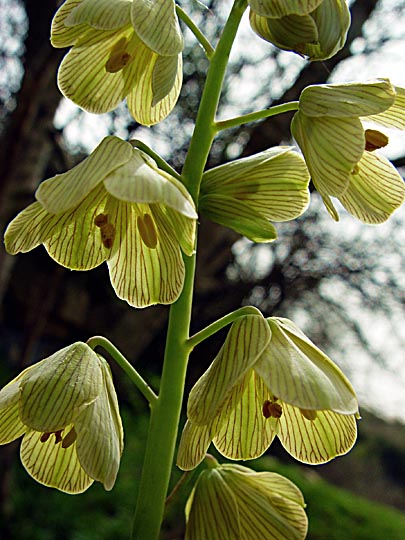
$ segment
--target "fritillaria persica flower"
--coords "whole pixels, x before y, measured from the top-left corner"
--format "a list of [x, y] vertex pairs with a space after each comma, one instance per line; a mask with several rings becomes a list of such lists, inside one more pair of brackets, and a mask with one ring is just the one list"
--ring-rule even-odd
[[355, 443], [357, 431], [356, 422], [358, 407], [354, 390], [340, 369], [320, 350], [288, 319], [274, 318], [265, 319], [259, 315], [248, 315], [233, 323], [223, 346], [210, 367], [194, 386], [189, 396], [187, 413], [188, 419], [182, 434], [177, 461], [180, 468], [187, 470], [194, 468], [204, 457], [211, 440], [220, 453], [231, 459], [252, 459], [264, 454], [277, 434], [285, 449], [295, 458], [305, 463], [316, 464], [326, 462], [337, 456], [348, 452]]
[[51, 356], [27, 368], [0, 391], [0, 444], [6, 444], [23, 436], [20, 453], [22, 462], [28, 473], [38, 482], [68, 493], [79, 493], [84, 491], [96, 480], [102, 482], [106, 490], [111, 490], [115, 482], [123, 448], [123, 430], [110, 370], [107, 362], [84, 343], [78, 342], [57, 352]]
[[255, 472], [245, 467], [231, 464], [225, 464], [204, 470], [200, 475], [186, 505], [186, 540], [206, 540], [210, 539], [233, 540], [237, 539], [252, 540], [301, 540], [306, 537], [307, 527], [307, 519], [304, 509], [305, 505], [302, 493], [292, 482], [280, 475], [270, 472]]
[[384, 147], [388, 142], [388, 136], [376, 129], [366, 129], [362, 122], [370, 122], [387, 128], [405, 129], [405, 89], [395, 88], [385, 78], [365, 83], [352, 83], [309, 86], [301, 93], [298, 112], [294, 116], [291, 127], [292, 133], [303, 153], [314, 184], [332, 217], [338, 221], [338, 213], [329, 197], [336, 197], [349, 212], [363, 222], [374, 224], [384, 222], [404, 201], [405, 189], [403, 180], [391, 163], [378, 153], [378, 149]]
[[253, 30], [261, 37], [283, 50], [292, 51], [306, 57], [311, 61], [328, 59], [337, 53], [344, 45], [350, 24], [350, 14], [346, 0], [308, 0], [304, 1], [294, 0], [248, 0], [251, 9], [250, 14], [250, 22]]
[[181, 182], [159, 168], [149, 156], [116, 137], [111, 136], [105, 138], [89, 157], [69, 171], [45, 181], [37, 188], [36, 201], [20, 213], [9, 225], [5, 234], [6, 249], [13, 254], [30, 251], [43, 242], [50, 256], [63, 266], [77, 270], [89, 270], [107, 260], [112, 284], [118, 297], [137, 307], [143, 307], [157, 303], [168, 304], [174, 302], [182, 290], [184, 278], [184, 265], [181, 252], [191, 255], [194, 248], [195, 223], [197, 216], [192, 199]]
[[280, 222], [294, 219], [304, 212], [309, 202], [309, 174], [303, 158], [290, 147], [281, 147], [270, 149], [250, 157], [234, 161], [209, 170], [203, 174], [199, 204], [200, 212], [213, 221], [231, 228], [255, 242], [269, 242], [277, 237], [276, 229], [268, 220]]
[[174, 107], [180, 91], [182, 79], [182, 58], [183, 40], [175, 10], [174, 0], [157, 0], [153, 2], [146, 0], [66, 0], [54, 17], [51, 33], [51, 41], [54, 47], [72, 47], [60, 65], [58, 76], [58, 85], [63, 94], [85, 110], [95, 113], [104, 113], [112, 110], [126, 97], [130, 112], [138, 123], [152, 125], [164, 119]]

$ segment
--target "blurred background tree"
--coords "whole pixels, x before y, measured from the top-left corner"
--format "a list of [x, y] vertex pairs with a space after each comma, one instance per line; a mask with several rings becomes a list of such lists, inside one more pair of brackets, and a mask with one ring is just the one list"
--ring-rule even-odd
[[[401, 392], [405, 382], [404, 347], [405, 336], [404, 209], [387, 224], [379, 227], [364, 227], [343, 212], [339, 224], [332, 223], [315, 193], [309, 210], [298, 221], [278, 225], [279, 240], [269, 245], [254, 245], [229, 230], [202, 220], [193, 319], [195, 331], [241, 305], [254, 304], [266, 315], [288, 316], [297, 322], [347, 372], [359, 394], [361, 406], [376, 413], [383, 421], [366, 414], [359, 426], [359, 443], [348, 457], [314, 469], [303, 468], [375, 500], [401, 508], [405, 505], [405, 438], [399, 422], [405, 422], [405, 409]], [[207, 60], [189, 31], [185, 30], [184, 82], [180, 100], [172, 115], [160, 125], [149, 128], [136, 125], [122, 105], [112, 113], [96, 117], [83, 112], [62, 98], [56, 86], [56, 71], [64, 52], [49, 46], [50, 21], [60, 3], [56, 0], [0, 0], [0, 220], [2, 232], [12, 217], [33, 200], [33, 193], [41, 180], [68, 169], [83, 158], [107, 134], [143, 139], [180, 171], [205, 78]], [[111, 340], [157, 385], [163, 351], [168, 308], [161, 306], [136, 311], [117, 299], [111, 290], [105, 265], [87, 273], [71, 272], [53, 263], [42, 248], [18, 257], [9, 257], [0, 245], [0, 386], [25, 366], [74, 341], [102, 333]], [[246, 20], [234, 50], [219, 116], [226, 118], [298, 98], [302, 89], [309, 84], [387, 76], [396, 84], [405, 86], [403, 69], [405, 2], [401, 0], [356, 0], [351, 2], [352, 26], [345, 47], [331, 60], [311, 64], [288, 53], [278, 51], [252, 33]], [[141, 465], [147, 408], [139, 397], [129, 393], [129, 387], [113, 366], [120, 399], [125, 412], [127, 445], [118, 484], [112, 497], [95, 487], [81, 497], [71, 498], [36, 485], [19, 470], [16, 444], [0, 448], [0, 535], [2, 539], [75, 539], [125, 537], [123, 522], [130, 519], [135, 495], [127, 496]], [[261, 122], [222, 132], [215, 142], [210, 157], [209, 167], [280, 144], [291, 144], [289, 113]], [[231, 4], [214, 0], [210, 2], [180, 2], [214, 44]], [[193, 353], [188, 380], [189, 389], [206, 368], [221, 344], [223, 333], [203, 344]], [[405, 140], [392, 138], [389, 156], [399, 168], [405, 166]], [[181, 538], [182, 520], [176, 507], [172, 512], [167, 538]], [[349, 538], [377, 538], [379, 533], [394, 539], [375, 525]], [[96, 515], [99, 508], [105, 517], [97, 525], [85, 515]], [[310, 530], [310, 539], [322, 538], [320, 524]], [[274, 444], [269, 453], [287, 460], [285, 454]], [[31, 497], [35, 498], [35, 511], [29, 511]]]

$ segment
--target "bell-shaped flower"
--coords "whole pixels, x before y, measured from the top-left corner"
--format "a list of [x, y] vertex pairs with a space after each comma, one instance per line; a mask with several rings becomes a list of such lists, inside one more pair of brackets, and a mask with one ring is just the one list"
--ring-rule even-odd
[[186, 505], [186, 540], [207, 540], [211, 539], [232, 540], [240, 539], [249, 540], [302, 540], [306, 537], [308, 522], [304, 509], [305, 504], [301, 491], [290, 481], [281, 475], [270, 472], [255, 472], [245, 467], [232, 464], [225, 464], [204, 470], [200, 475]]
[[350, 14], [346, 0], [309, 0], [303, 1], [293, 0], [289, 1], [273, 0], [248, 0], [250, 7], [250, 23], [254, 32], [265, 40], [270, 42], [280, 49], [295, 52], [300, 55], [306, 57], [311, 61], [328, 59], [334, 55], [344, 46], [350, 23]]
[[123, 449], [123, 432], [117, 399], [109, 367], [105, 360], [84, 343], [78, 342], [57, 352], [51, 356], [27, 368], [0, 391], [0, 444], [7, 444], [23, 436], [20, 451], [22, 464], [33, 478], [44, 485], [69, 493], [82, 493], [96, 480], [102, 482], [106, 490], [111, 490], [115, 482]]
[[403, 203], [405, 195], [404, 182], [395, 168], [385, 157], [378, 154], [378, 149], [387, 145], [388, 137], [377, 129], [366, 129], [362, 122], [369, 122], [390, 128], [405, 129], [405, 90], [393, 87], [387, 79], [379, 79], [364, 83], [333, 84], [309, 86], [301, 93], [298, 112], [294, 116], [291, 126], [292, 133], [303, 153], [314, 184], [332, 217], [338, 221], [338, 213], [330, 199], [335, 196], [349, 212], [364, 223], [376, 224], [386, 221], [395, 209]]
[[6, 250], [12, 254], [29, 251], [40, 244], [44, 245], [50, 256], [63, 266], [76, 270], [89, 270], [107, 261], [112, 284], [117, 295], [135, 307], [143, 307], [157, 303], [168, 304], [174, 302], [182, 290], [184, 278], [184, 266], [182, 251], [190, 256], [194, 249], [195, 225], [197, 216], [192, 199], [181, 182], [159, 168], [149, 156], [117, 137], [110, 136], [105, 138], [89, 157], [72, 169], [43, 182], [36, 192], [37, 201], [26, 208], [10, 223], [5, 234]]
[[130, 114], [142, 125], [151, 125], [161, 121], [170, 113], [177, 101], [182, 81], [182, 59], [183, 39], [176, 14], [174, 0], [157, 0], [153, 2], [146, 0], [66, 0], [54, 17], [51, 32], [51, 42], [55, 48], [72, 47], [61, 63], [58, 74], [58, 85], [63, 94], [85, 110], [94, 113], [104, 113], [112, 110], [126, 97]]
[[230, 228], [256, 242], [269, 242], [277, 237], [276, 229], [270, 221], [280, 222], [294, 219], [304, 212], [309, 202], [309, 175], [304, 159], [293, 149], [293, 147], [275, 147], [250, 157], [237, 160], [206, 171], [203, 176], [199, 204], [199, 209], [203, 215], [214, 221]]
[[277, 434], [285, 449], [295, 458], [302, 462], [312, 464], [324, 463], [339, 455], [347, 453], [355, 443], [357, 434], [356, 417], [358, 413], [358, 405], [354, 390], [340, 369], [319, 349], [288, 319], [274, 318], [265, 319], [258, 315], [248, 315], [233, 323], [223, 346], [210, 367], [197, 382], [190, 392], [187, 411], [188, 419], [183, 431], [178, 453], [177, 463], [182, 470], [194, 469], [202, 460], [212, 440], [219, 453], [228, 458], [238, 460], [252, 459], [264, 454]]

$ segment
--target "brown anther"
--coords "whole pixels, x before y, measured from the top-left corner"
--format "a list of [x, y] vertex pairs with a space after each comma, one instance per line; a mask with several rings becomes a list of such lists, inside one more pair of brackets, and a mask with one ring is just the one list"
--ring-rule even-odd
[[158, 241], [157, 233], [156, 230], [155, 225], [152, 218], [150, 214], [144, 214], [143, 217], [138, 215], [137, 220], [137, 227], [143, 242], [148, 248], [152, 249], [156, 248]]
[[365, 129], [365, 151], [373, 151], [387, 146], [389, 139], [385, 134], [377, 130], [369, 129]]
[[42, 433], [42, 434], [40, 438], [40, 442], [45, 443], [49, 438], [51, 434], [51, 432], [46, 432]]
[[62, 448], [67, 448], [71, 446], [76, 440], [77, 438], [77, 434], [74, 427], [72, 427], [70, 431], [68, 433], [63, 439], [61, 444]]
[[114, 225], [110, 223], [107, 223], [100, 228], [101, 235], [101, 239], [103, 244], [107, 249], [111, 249], [113, 245], [115, 236], [115, 229]]
[[310, 421], [314, 421], [316, 419], [317, 415], [317, 414], [316, 410], [300, 409], [299, 409], [303, 417]]
[[282, 406], [278, 403], [267, 400], [263, 403], [262, 411], [265, 418], [269, 418], [272, 417], [277, 419], [281, 417], [282, 415]]
[[128, 43], [126, 38], [121, 38], [114, 46], [111, 50], [109, 57], [105, 65], [106, 72], [113, 73], [119, 72], [122, 69], [132, 60], [132, 56], [127, 52], [126, 48]]
[[101, 228], [102, 227], [108, 223], [108, 215], [106, 214], [100, 213], [102, 214], [98, 214], [94, 219], [94, 223], [96, 226]]

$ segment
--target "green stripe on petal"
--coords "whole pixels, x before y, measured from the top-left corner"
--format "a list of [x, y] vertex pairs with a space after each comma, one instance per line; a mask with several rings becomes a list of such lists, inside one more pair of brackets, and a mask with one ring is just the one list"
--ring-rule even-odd
[[188, 417], [193, 424], [202, 425], [210, 423], [221, 411], [222, 406], [227, 402], [235, 387], [242, 379], [247, 372], [255, 363], [269, 342], [271, 335], [269, 327], [265, 319], [258, 315], [248, 315], [234, 322], [220, 351], [209, 368], [197, 382], [190, 393], [188, 403]]
[[168, 95], [161, 99], [158, 103], [154, 104], [154, 94], [153, 83], [155, 63], [156, 63], [158, 56], [152, 52], [152, 59], [144, 59], [144, 64], [140, 75], [134, 83], [132, 91], [127, 95], [127, 102], [129, 110], [134, 119], [141, 124], [148, 126], [153, 125], [161, 121], [168, 116], [176, 104], [180, 91], [182, 83], [182, 57], [180, 53], [178, 56], [177, 70], [174, 84]]
[[69, 13], [64, 22], [67, 27], [85, 24], [93, 28], [105, 30], [110, 30], [119, 28], [129, 23], [130, 21], [131, 0], [82, 0], [78, 6]]
[[41, 432], [52, 432], [62, 429], [67, 425], [73, 422], [80, 410], [94, 401], [98, 396], [102, 383], [102, 376], [98, 357], [86, 344], [78, 342], [57, 352], [34, 366], [24, 377], [21, 383], [20, 414], [22, 422], [31, 428]]
[[315, 420], [307, 420], [299, 409], [283, 403], [283, 414], [279, 420], [278, 435], [283, 446], [294, 458], [304, 463], [313, 464], [320, 464], [329, 461], [335, 457], [346, 453], [354, 446], [357, 436], [357, 425], [354, 415], [343, 415], [328, 411], [318, 411]]
[[182, 184], [173, 177], [158, 168], [153, 160], [147, 157], [144, 153], [137, 149], [134, 149], [131, 159], [121, 167], [117, 168], [105, 178], [104, 183], [105, 187], [110, 194], [122, 201], [138, 203], [160, 203], [168, 206], [187, 217], [196, 219], [197, 216], [192, 199]]
[[363, 120], [376, 122], [378, 124], [390, 128], [395, 128], [405, 130], [405, 89], [398, 87], [394, 87], [396, 92], [394, 104], [389, 107], [390, 108], [381, 113], [376, 115], [369, 116]]
[[238, 460], [254, 459], [260, 456], [268, 449], [276, 434], [272, 428], [272, 424], [264, 417], [262, 411], [263, 403], [272, 397], [262, 381], [252, 370], [233, 389], [230, 399], [223, 406], [218, 422], [219, 428], [213, 440], [215, 446], [220, 453], [228, 458]]
[[[62, 448], [61, 444], [55, 444], [55, 440], [52, 434], [46, 442], [40, 442], [41, 433], [36, 431], [29, 430], [24, 437], [21, 444], [20, 455], [22, 463], [26, 470], [36, 481], [49, 487], [53, 487], [67, 493], [76, 494], [81, 493], [88, 489], [94, 480], [88, 476], [81, 466], [76, 453], [76, 445], [75, 443], [67, 448]], [[69, 432], [73, 425], [66, 426], [66, 432]]]
[[197, 467], [204, 459], [209, 446], [212, 440], [214, 431], [211, 426], [198, 426], [187, 420], [182, 433], [179, 445], [176, 464], [182, 470], [191, 470]]
[[191, 256], [195, 251], [196, 219], [191, 219], [170, 208], [161, 206], [161, 209], [164, 214], [172, 226], [174, 234], [182, 250], [186, 255]]
[[314, 185], [321, 195], [326, 194], [330, 196], [339, 196], [347, 189], [351, 172], [363, 155], [365, 143], [364, 130], [359, 118], [351, 118], [309, 117], [298, 111], [294, 116], [291, 126], [291, 131], [303, 153]]
[[378, 79], [365, 83], [355, 83], [312, 85], [305, 88], [300, 95], [299, 105], [299, 109], [304, 115], [315, 117], [323, 116], [336, 117], [352, 117], [367, 116], [383, 112], [393, 105], [395, 98], [395, 90], [388, 79]]
[[169, 94], [175, 83], [176, 79], [178, 64], [178, 57], [177, 56], [158, 56], [153, 69], [152, 80], [152, 90], [153, 96], [152, 105], [153, 107]]
[[78, 204], [109, 174], [116, 168], [124, 164], [131, 158], [132, 152], [132, 146], [128, 143], [114, 136], [109, 136], [104, 138], [94, 151], [83, 161], [68, 171], [42, 182], [36, 192], [36, 198], [44, 207], [49, 212], [55, 214], [63, 212], [72, 208]]
[[77, 434], [76, 450], [79, 460], [83, 468], [90, 477], [103, 483], [106, 490], [111, 490], [114, 485], [118, 471], [123, 447], [123, 430], [118, 408], [117, 398], [108, 365], [103, 358], [99, 357], [103, 380], [98, 397], [95, 401], [83, 409], [75, 421], [75, 427]]
[[216, 194], [201, 196], [199, 208], [202, 214], [211, 220], [215, 222], [230, 228], [254, 242], [269, 242], [274, 241], [277, 237], [277, 232], [274, 226], [265, 218], [260, 214], [251, 208], [249, 202], [238, 200], [227, 196]]
[[144, 43], [151, 49], [159, 55], [168, 56], [176, 55], [182, 51], [184, 46], [183, 38], [175, 10], [175, 4], [173, 0], [156, 0], [152, 2], [149, 0], [132, 0], [132, 8], [131, 12], [132, 24], [137, 34]]
[[384, 157], [374, 153], [364, 152], [363, 157], [356, 167], [356, 173], [352, 174], [348, 189], [339, 198], [344, 207], [353, 215], [363, 222], [369, 224], [376, 224], [385, 222], [395, 210], [403, 204], [405, 197], [405, 186], [404, 181], [393, 165]]
[[[146, 307], [155, 303], [166, 304], [173, 303], [179, 296], [183, 286], [184, 278], [184, 265], [179, 244], [169, 222], [164, 216], [158, 205], [141, 205], [125, 203], [111, 198], [111, 204], [108, 212], [116, 229], [115, 242], [108, 261], [111, 282], [118, 297], [123, 299], [135, 307]], [[137, 218], [147, 213], [152, 218], [157, 238], [157, 245], [151, 248], [144, 242], [137, 224]]]
[[356, 413], [358, 408], [355, 392], [347, 379], [340, 369], [319, 349], [288, 319], [274, 318], [268, 319], [272, 334], [270, 344], [253, 368], [262, 377], [266, 385], [272, 393], [283, 401], [304, 409], [318, 410], [323, 409], [330, 409], [343, 414]]
[[323, 2], [323, 0], [288, 0], [290, 1], [282, 0], [249, 0], [248, 2], [252, 10], [256, 12], [256, 13], [265, 17], [274, 18], [280, 18], [290, 14], [305, 15], [311, 12]]
[[78, 38], [87, 32], [87, 28], [86, 25], [81, 25], [73, 27], [69, 27], [65, 26], [65, 20], [75, 8], [81, 4], [82, 0], [66, 0], [56, 13], [52, 21], [51, 30], [51, 44], [57, 48], [62, 48], [70, 46], [74, 44]]

